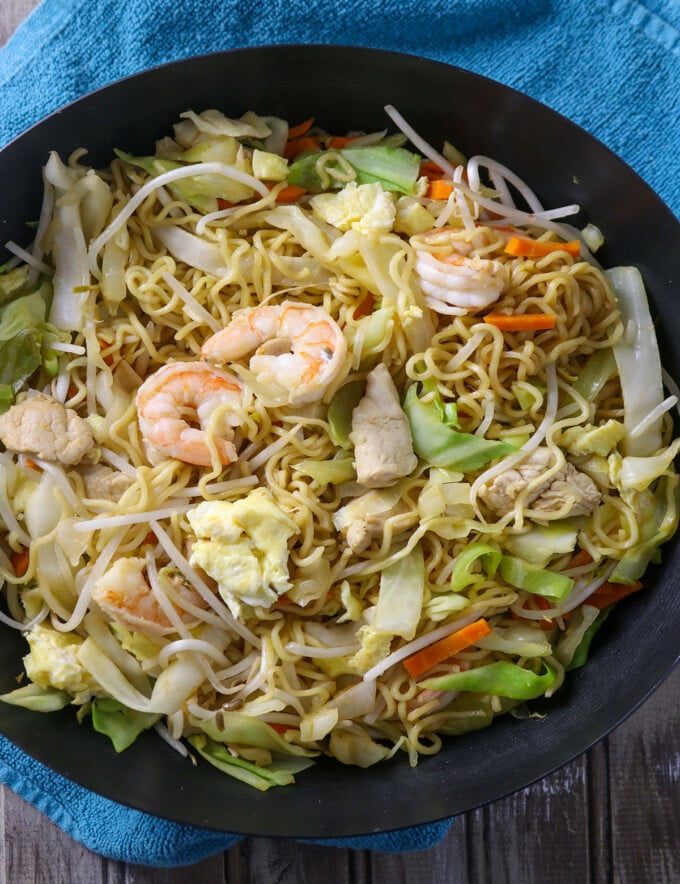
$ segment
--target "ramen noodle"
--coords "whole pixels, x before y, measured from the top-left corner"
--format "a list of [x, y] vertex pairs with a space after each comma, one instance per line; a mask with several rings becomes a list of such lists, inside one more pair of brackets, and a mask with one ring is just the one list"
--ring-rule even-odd
[[18, 686], [2, 700], [46, 713], [71, 705], [121, 752], [151, 728], [175, 749], [260, 789], [289, 783], [321, 753], [364, 768], [403, 751], [412, 763], [439, 750], [445, 737], [487, 727], [495, 717], [559, 690], [567, 672], [585, 664], [594, 635], [615, 603], [641, 588], [645, 572], [677, 525], [677, 480], [671, 412], [678, 399], [666, 392], [641, 274], [631, 267], [603, 271], [593, 255], [603, 240], [597, 228], [568, 225], [578, 206], [545, 209], [528, 185], [494, 158], [464, 157], [447, 142], [440, 154], [388, 106], [395, 132], [328, 134], [311, 120], [299, 125], [250, 112], [235, 120], [216, 110], [186, 112], [149, 157], [118, 152], [107, 169], [89, 168], [84, 150], [46, 162], [43, 209], [30, 247], [6, 246], [15, 256], [0, 273], [2, 369], [0, 403], [3, 623], [21, 631], [29, 644]]

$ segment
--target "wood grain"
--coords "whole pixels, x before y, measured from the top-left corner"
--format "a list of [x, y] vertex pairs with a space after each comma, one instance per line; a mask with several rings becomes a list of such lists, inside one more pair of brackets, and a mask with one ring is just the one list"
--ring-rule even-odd
[[17, 27], [30, 13], [33, 9], [39, 5], [39, 0], [2, 0], [0, 7], [0, 46], [6, 42]]
[[[0, 884], [236, 884], [369, 884], [582, 884], [677, 884], [680, 880], [680, 853], [677, 848], [680, 828], [680, 669], [612, 736], [579, 759], [527, 789], [458, 819], [443, 842], [427, 850], [394, 856], [370, 851], [345, 850], [271, 839], [247, 839], [226, 853], [185, 868], [155, 869], [101, 858], [72, 840], [42, 814], [6, 789], [0, 789]], [[0, 0], [0, 46], [36, 5], [39, 0]]]

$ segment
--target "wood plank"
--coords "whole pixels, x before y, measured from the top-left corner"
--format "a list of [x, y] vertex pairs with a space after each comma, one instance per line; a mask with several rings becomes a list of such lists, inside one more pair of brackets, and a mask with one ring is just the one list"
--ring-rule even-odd
[[40, 0], [2, 0], [2, 7], [0, 11], [0, 47], [4, 44], [18, 26], [29, 14], [39, 4]]
[[399, 854], [384, 854], [373, 851], [369, 853], [369, 881], [374, 882], [389, 882], [389, 884], [433, 884], [433, 882], [446, 882], [446, 884], [468, 884], [471, 880], [468, 865], [468, 832], [467, 819], [474, 815], [470, 814], [458, 818], [452, 825], [447, 835], [442, 841], [428, 849]]
[[616, 862], [613, 874], [614, 884], [635, 884], [647, 881], [668, 883], [680, 881], [680, 852], [677, 845], [680, 820], [680, 671], [678, 667], [654, 695], [626, 722], [609, 739], [609, 772], [612, 825], [612, 849]]
[[[221, 853], [189, 867], [155, 868], [123, 863], [102, 857], [90, 851], [66, 835], [44, 815], [5, 788], [3, 792], [4, 855], [2, 883], [11, 884], [65, 884], [151, 884], [182, 884], [189, 881], [199, 881], [203, 884], [226, 884], [224, 854]], [[238, 878], [228, 879], [228, 884], [240, 884]]]
[[5, 842], [4, 873], [7, 884], [62, 884], [66, 882], [73, 884], [94, 884], [105, 881], [106, 860], [81, 846], [64, 833], [45, 816], [8, 790], [5, 790], [4, 810]]
[[535, 784], [486, 808], [483, 840], [486, 848], [486, 864], [477, 880], [490, 880], [497, 884], [544, 884], [549, 869], [551, 884], [571, 884], [590, 880], [587, 777], [585, 755]]
[[[224, 855], [220, 854], [189, 866], [165, 868], [155, 868], [133, 864], [116, 863], [110, 862], [105, 869], [105, 876], [102, 880], [102, 884], [187, 884], [190, 880], [194, 884], [239, 884], [225, 877], [225, 868]], [[95, 884], [95, 882], [87, 882], [87, 884]]]
[[586, 808], [589, 820], [589, 859], [592, 884], [609, 884], [612, 878], [611, 815], [609, 788], [609, 749], [608, 740], [603, 740], [587, 753], [587, 785], [588, 791]]
[[[260, 838], [252, 838], [243, 843], [243, 851], [246, 862], [247, 872], [244, 884], [334, 884], [364, 884], [363, 871], [356, 868], [356, 858], [351, 855], [360, 852], [331, 847], [299, 843], [287, 840]], [[353, 877], [358, 870], [360, 877]]]

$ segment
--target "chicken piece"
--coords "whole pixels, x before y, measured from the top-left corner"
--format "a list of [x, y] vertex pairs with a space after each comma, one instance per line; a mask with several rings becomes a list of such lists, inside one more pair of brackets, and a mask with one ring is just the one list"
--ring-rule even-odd
[[77, 415], [74, 410], [65, 408], [61, 403], [43, 394], [38, 394], [12, 407], [0, 417], [0, 441], [10, 450], [34, 455], [46, 461], [54, 461], [68, 465], [79, 464], [88, 454], [95, 444], [92, 431], [88, 423]]
[[413, 471], [417, 465], [417, 458], [414, 453], [408, 420], [400, 405], [398, 394], [387, 367], [381, 363], [368, 375], [366, 394], [352, 412], [352, 430], [350, 438], [354, 445], [356, 473], [359, 484], [371, 488], [387, 487]]
[[359, 554], [369, 547], [373, 540], [382, 538], [386, 522], [393, 517], [398, 517], [392, 525], [394, 535], [416, 525], [419, 517], [417, 511], [413, 511], [400, 499], [395, 497], [392, 492], [373, 491], [356, 498], [338, 511], [333, 518], [335, 528], [344, 533], [349, 547], [355, 554]]
[[102, 464], [84, 466], [80, 471], [84, 484], [86, 497], [92, 499], [100, 499], [116, 501], [121, 497], [134, 481], [132, 477]]
[[[514, 507], [519, 496], [525, 492], [530, 484], [548, 470], [554, 462], [552, 452], [547, 448], [539, 447], [520, 463], [495, 476], [491, 482], [482, 486], [479, 491], [479, 495], [490, 508], [501, 515], [511, 511]], [[530, 504], [551, 484], [552, 478], [538, 484], [526, 494], [525, 503]]]
[[539, 447], [520, 463], [499, 474], [488, 484], [482, 486], [478, 494], [488, 507], [501, 516], [513, 510], [521, 494], [526, 506], [533, 505], [534, 510], [547, 513], [560, 510], [570, 498], [573, 504], [564, 515], [589, 515], [598, 506], [601, 496], [596, 485], [586, 474], [579, 471], [571, 464], [565, 463], [558, 472], [541, 481], [536, 481], [552, 467], [555, 461], [553, 453], [547, 447]]
[[559, 511], [569, 499], [573, 498], [572, 504], [568, 511], [568, 516], [590, 515], [597, 507], [601, 499], [601, 493], [591, 478], [583, 472], [579, 471], [570, 463], [566, 463], [549, 486], [534, 503], [533, 510], [549, 513]]
[[368, 515], [364, 518], [357, 519], [350, 523], [346, 532], [347, 543], [355, 554], [362, 552], [370, 546], [372, 540], [382, 538], [386, 520], [395, 516], [407, 516], [393, 526], [395, 533], [413, 526], [417, 521], [417, 513], [413, 513], [404, 503], [400, 502], [389, 511], [376, 515]]

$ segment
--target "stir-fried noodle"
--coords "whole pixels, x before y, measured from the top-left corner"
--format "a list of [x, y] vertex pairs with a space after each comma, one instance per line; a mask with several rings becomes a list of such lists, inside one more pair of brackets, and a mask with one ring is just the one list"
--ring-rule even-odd
[[8, 246], [17, 257], [0, 273], [1, 325], [14, 323], [16, 373], [2, 386], [0, 516], [5, 531], [0, 558], [6, 605], [1, 621], [27, 634], [26, 683], [2, 699], [44, 712], [72, 704], [121, 750], [152, 726], [177, 751], [198, 753], [222, 770], [259, 788], [290, 782], [320, 751], [364, 767], [402, 751], [412, 760], [439, 751], [443, 736], [478, 729], [522, 702], [555, 693], [568, 670], [584, 664], [593, 636], [614, 603], [641, 586], [640, 578], [677, 523], [672, 424], [644, 289], [634, 268], [603, 272], [587, 247], [595, 239], [564, 222], [578, 207], [544, 208], [528, 185], [494, 159], [434, 151], [392, 107], [386, 110], [403, 135], [353, 133], [341, 137], [252, 114], [231, 121], [218, 112], [187, 113], [150, 158], [120, 154], [105, 171], [88, 169], [81, 151], [64, 162], [53, 154], [45, 170], [45, 201], [33, 247]]

